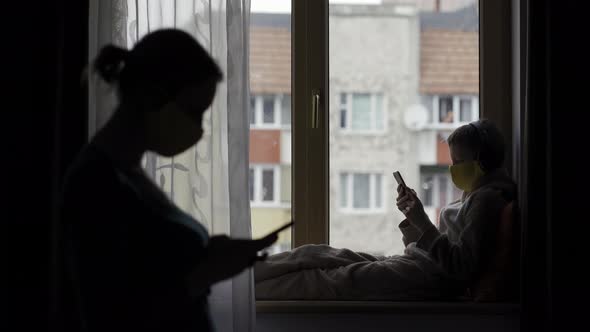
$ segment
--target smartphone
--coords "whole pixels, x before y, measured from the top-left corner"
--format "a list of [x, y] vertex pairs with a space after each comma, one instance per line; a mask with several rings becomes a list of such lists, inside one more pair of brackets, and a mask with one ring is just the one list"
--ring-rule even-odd
[[394, 173], [393, 171], [393, 175], [399, 185], [403, 185], [402, 186], [404, 189], [407, 188], [407, 187], [399, 171], [395, 171]]
[[294, 221], [292, 221], [280, 227], [274, 231], [268, 234], [267, 236], [269, 236], [273, 234], [277, 234], [284, 230], [293, 226], [294, 225]]

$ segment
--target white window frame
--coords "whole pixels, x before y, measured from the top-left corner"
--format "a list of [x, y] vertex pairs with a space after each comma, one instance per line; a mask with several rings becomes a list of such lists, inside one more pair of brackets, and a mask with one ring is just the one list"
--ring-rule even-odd
[[[278, 129], [285, 130], [290, 130], [292, 125], [286, 124], [282, 124], [282, 105], [283, 99], [286, 94], [252, 94], [250, 98], [254, 98], [255, 102], [254, 118], [254, 122], [249, 124], [251, 129], [274, 130]], [[264, 123], [263, 120], [264, 113], [263, 112], [263, 106], [264, 98], [272, 97], [274, 101], [273, 111], [274, 113], [274, 123]], [[250, 104], [247, 106], [250, 107]]]
[[[338, 106], [338, 127], [340, 131], [346, 134], [361, 135], [383, 135], [387, 133], [387, 103], [385, 94], [381, 92], [342, 92], [336, 95]], [[370, 120], [373, 129], [365, 130], [356, 130], [352, 129], [352, 103], [354, 94], [369, 94], [371, 99]], [[378, 119], [375, 118], [376, 110], [376, 104], [377, 96], [381, 96], [382, 102], [381, 106], [382, 108], [381, 112], [382, 118], [383, 128], [377, 130]], [[341, 122], [341, 112], [344, 107], [346, 110], [346, 127], [342, 129]], [[342, 104], [342, 95], [346, 95], [346, 100], [345, 104]]]
[[[338, 205], [340, 213], [351, 214], [382, 214], [386, 212], [385, 205], [385, 178], [383, 173], [366, 171], [342, 171], [338, 173], [338, 186], [341, 186], [340, 176], [347, 174], [347, 182], [346, 187], [347, 201], [345, 206], [342, 205], [341, 197], [338, 197]], [[353, 208], [353, 195], [354, 191], [353, 184], [353, 179], [355, 174], [369, 174], [369, 208]], [[381, 206], [376, 206], [376, 193], [378, 189], [381, 193]], [[381, 188], [375, 188], [376, 184], [376, 176], [381, 175]], [[338, 192], [343, 192], [341, 187]]]
[[[254, 185], [254, 193], [253, 198], [250, 202], [251, 207], [283, 207], [284, 204], [281, 204], [281, 200], [280, 196], [281, 190], [281, 170], [279, 164], [250, 164], [250, 169], [254, 169], [254, 179], [253, 177]], [[273, 201], [262, 201], [262, 174], [263, 170], [273, 170]]]
[[[460, 99], [471, 99], [471, 109], [472, 121], [475, 121], [479, 119], [479, 96], [475, 95], [460, 94], [454, 95], [449, 94], [447, 95], [431, 95], [432, 99], [431, 116], [432, 121], [426, 127], [430, 129], [453, 129], [470, 122], [460, 121]], [[441, 97], [452, 97], [453, 113], [453, 123], [444, 123], [440, 122], [439, 103]]]

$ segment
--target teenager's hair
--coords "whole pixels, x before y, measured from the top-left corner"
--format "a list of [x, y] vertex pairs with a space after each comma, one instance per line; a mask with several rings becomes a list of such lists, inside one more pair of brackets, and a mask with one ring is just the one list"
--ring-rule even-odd
[[502, 167], [504, 162], [505, 154], [504, 138], [498, 128], [490, 121], [486, 119], [482, 119], [460, 127], [451, 133], [447, 140], [449, 146], [460, 146], [468, 149], [474, 152], [478, 157], [484, 171], [490, 171]]
[[209, 80], [218, 81], [222, 79], [222, 73], [218, 66], [203, 47], [189, 34], [180, 30], [172, 29], [162, 29], [151, 33], [142, 38], [130, 51], [113, 45], [108, 45], [102, 48], [93, 64], [94, 71], [98, 73], [102, 79], [108, 83], [116, 85], [120, 101], [124, 102], [130, 99], [143, 98], [154, 95], [161, 96], [160, 102], [163, 104], [172, 98], [184, 88]]

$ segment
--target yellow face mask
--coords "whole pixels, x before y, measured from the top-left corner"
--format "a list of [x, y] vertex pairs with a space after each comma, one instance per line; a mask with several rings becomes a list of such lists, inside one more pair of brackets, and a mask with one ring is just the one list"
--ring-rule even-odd
[[458, 164], [449, 166], [450, 171], [453, 183], [460, 189], [464, 191], [468, 192], [472, 191], [475, 184], [484, 174], [483, 170], [482, 170], [478, 161], [468, 161]]

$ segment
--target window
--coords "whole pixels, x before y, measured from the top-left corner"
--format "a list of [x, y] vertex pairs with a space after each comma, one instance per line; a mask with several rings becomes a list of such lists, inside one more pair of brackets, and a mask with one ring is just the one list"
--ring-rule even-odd
[[460, 101], [460, 122], [470, 122], [474, 120], [473, 118], [474, 114], [473, 109], [473, 103], [472, 99], [468, 98], [461, 98]]
[[[479, 118], [480, 105], [479, 92], [487, 92], [486, 103], [497, 99], [498, 92], [490, 92], [493, 83], [480, 84], [480, 63], [485, 66], [493, 57], [480, 61], [480, 35], [478, 1], [463, 0], [461, 7], [441, 12], [422, 11], [420, 6], [409, 5], [401, 1], [383, 1], [361, 6], [339, 1], [291, 0], [294, 15], [291, 23], [290, 14], [272, 14], [267, 11], [265, 20], [257, 20], [258, 13], [253, 13], [251, 33], [257, 25], [265, 25], [258, 35], [251, 35], [251, 62], [265, 54], [269, 57], [251, 65], [251, 91], [255, 100], [255, 116], [251, 129], [281, 129], [281, 136], [265, 145], [257, 145], [261, 150], [280, 145], [283, 154], [286, 102], [275, 102], [274, 116], [267, 112], [265, 124], [263, 97], [269, 95], [291, 97], [292, 101], [291, 123], [293, 167], [291, 171], [293, 200], [298, 204], [294, 217], [299, 221], [293, 239], [294, 246], [310, 243], [328, 243], [335, 246], [384, 254], [395, 254], [403, 252], [401, 236], [394, 227], [404, 217], [396, 209], [393, 194], [395, 183], [390, 171], [400, 170], [406, 182], [419, 193], [429, 206], [440, 204], [439, 181], [435, 174], [424, 184], [420, 165], [448, 167], [448, 146], [438, 138], [448, 134], [459, 125]], [[419, 103], [427, 108], [428, 122], [426, 126], [410, 128], [405, 125], [406, 111]], [[372, 191], [371, 176], [367, 188], [367, 177], [353, 174], [373, 174], [377, 169], [382, 174], [379, 181], [383, 191], [368, 200], [353, 193]], [[372, 205], [381, 205], [384, 213], [367, 216], [348, 212]], [[320, 91], [319, 113], [313, 113], [311, 98], [315, 89]], [[285, 163], [252, 160], [252, 164], [269, 163], [279, 165], [282, 180]], [[279, 64], [284, 71], [272, 77], [267, 69]], [[292, 82], [283, 89], [280, 84], [281, 76]], [[304, 38], [292, 38], [291, 29], [299, 31]], [[352, 187], [356, 181], [357, 187], [344, 190], [342, 183], [349, 183]], [[464, 56], [453, 56], [460, 47]], [[277, 53], [288, 48], [290, 53], [282, 55]], [[314, 119], [319, 119], [319, 127], [313, 127]], [[447, 180], [446, 188], [453, 187], [451, 181]], [[494, 70], [488, 70], [487, 75], [495, 74]], [[291, 43], [297, 51], [290, 52]], [[267, 38], [263, 43], [255, 38]], [[431, 189], [420, 190], [424, 186]]]
[[280, 201], [279, 197], [280, 187], [280, 169], [278, 166], [266, 165], [250, 165], [250, 196], [252, 205], [278, 205]]
[[461, 95], [435, 95], [433, 96], [427, 96], [421, 99], [425, 102], [431, 113], [428, 117], [431, 125], [451, 126], [453, 127], [479, 119], [479, 99], [477, 96]]
[[290, 95], [282, 94], [266, 94], [260, 95], [252, 94], [250, 102], [250, 106], [249, 115], [251, 128], [264, 129], [290, 128], [291, 122], [291, 99]]
[[373, 173], [345, 173], [340, 173], [340, 206], [341, 210], [349, 212], [382, 212], [383, 208], [382, 195], [383, 197], [382, 175]]
[[275, 124], [275, 100], [274, 96], [264, 96], [263, 98], [262, 96], [263, 106], [263, 124], [271, 124], [271, 125]]
[[342, 93], [340, 96], [340, 128], [346, 131], [359, 132], [372, 132], [383, 131], [385, 122], [383, 106], [383, 98], [382, 94], [376, 93]]
[[[399, 170], [408, 186], [414, 189], [431, 213], [431, 220], [436, 223], [436, 212], [440, 205], [452, 201], [454, 193], [447, 169], [450, 159], [448, 145], [439, 137], [446, 137], [459, 125], [479, 118], [479, 19], [475, 1], [465, 1], [462, 8], [444, 12], [420, 11], [413, 1], [381, 1], [376, 4], [360, 6], [336, 0], [330, 0], [328, 18], [329, 36], [328, 77], [330, 95], [323, 98], [331, 107], [323, 111], [327, 117], [329, 131], [326, 136], [329, 160], [325, 163], [319, 155], [314, 155], [313, 165], [306, 166], [321, 176], [324, 169], [329, 178], [329, 187], [322, 196], [307, 200], [318, 204], [328, 201], [328, 213], [312, 219], [311, 223], [322, 225], [322, 217], [330, 220], [324, 242], [336, 247], [384, 255], [402, 254], [405, 248], [397, 225], [405, 218], [395, 204], [397, 186], [391, 172]], [[311, 130], [306, 137], [312, 137], [310, 150], [321, 150], [324, 145], [318, 141], [320, 132]], [[310, 104], [308, 91], [304, 91], [300, 106]], [[432, 173], [424, 174], [421, 165], [430, 165]], [[319, 52], [316, 48], [312, 53], [307, 54], [307, 62]], [[316, 186], [324, 180], [316, 178], [310, 185]], [[312, 211], [323, 211], [320, 206], [314, 205]], [[305, 162], [310, 163], [308, 154], [302, 154]], [[296, 104], [300, 95], [294, 93]], [[419, 126], [410, 125], [422, 121]]]
[[[292, 151], [291, 126], [292, 122], [291, 105], [291, 26], [290, 3], [282, 1], [272, 1], [276, 5], [285, 5], [282, 13], [268, 13], [263, 7], [271, 5], [271, 1], [251, 0], [251, 7], [249, 37], [249, 76], [251, 102], [250, 107], [250, 139], [249, 146], [250, 180], [249, 186], [250, 194], [251, 229], [253, 238], [261, 238], [292, 219], [291, 202], [292, 190]], [[279, 234], [279, 239], [274, 245], [266, 250], [270, 255], [292, 249], [292, 230], [285, 230]]]
[[448, 96], [441, 96], [438, 98], [439, 112], [439, 122], [442, 123], [452, 123], [454, 122], [453, 118], [453, 98]]

